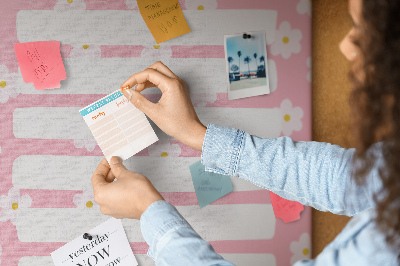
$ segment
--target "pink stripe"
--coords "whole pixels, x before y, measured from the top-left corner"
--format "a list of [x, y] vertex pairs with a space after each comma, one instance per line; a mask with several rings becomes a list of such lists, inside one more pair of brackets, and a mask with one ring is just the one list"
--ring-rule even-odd
[[[126, 5], [126, 0], [115, 0], [109, 1], [89, 0], [85, 0], [87, 10], [137, 10], [137, 8], [131, 9]], [[179, 0], [179, 1], [181, 5], [182, 9], [184, 9], [184, 0]], [[132, 2], [136, 2], [136, 0], [129, 0]]]
[[[211, 205], [241, 204], [270, 204], [271, 202], [268, 190], [256, 190], [254, 191], [234, 191], [211, 203]], [[165, 200], [169, 202], [175, 206], [187, 206], [198, 205], [198, 201], [195, 192], [161, 192], [161, 193]]]
[[61, 44], [60, 49], [61, 54], [62, 58], [69, 58], [70, 56], [70, 54], [73, 48], [73, 46], [69, 44]]
[[[74, 195], [83, 193], [81, 190], [58, 190], [36, 189], [20, 189], [21, 195], [28, 194], [32, 199], [32, 203], [31, 208], [76, 208], [76, 206], [73, 202]], [[267, 190], [256, 190], [252, 191], [234, 191], [211, 203], [211, 205], [242, 204], [271, 204], [271, 199]], [[189, 206], [198, 205], [197, 198], [195, 192], [161, 192], [161, 193], [165, 200], [176, 206]]]
[[86, 10], [127, 10], [128, 8], [126, 5], [126, 0], [115, 0], [109, 1], [89, 0], [85, 0], [86, 6]]
[[[172, 58], [224, 58], [224, 45], [171, 45], [172, 54]], [[103, 58], [124, 57], [122, 58], [133, 57], [141, 57], [141, 54], [144, 47], [140, 45], [101, 45], [101, 57]], [[69, 54], [65, 53], [64, 57], [69, 57]], [[157, 60], [157, 58], [154, 59]]]
[[171, 46], [172, 54], [172, 58], [223, 58], [225, 57], [224, 46], [222, 45], [173, 45], [175, 46]]
[[103, 58], [124, 57], [124, 58], [129, 57], [141, 57], [141, 53], [143, 49], [143, 46], [139, 45], [102, 45], [101, 47], [100, 45], [101, 53], [101, 57]]

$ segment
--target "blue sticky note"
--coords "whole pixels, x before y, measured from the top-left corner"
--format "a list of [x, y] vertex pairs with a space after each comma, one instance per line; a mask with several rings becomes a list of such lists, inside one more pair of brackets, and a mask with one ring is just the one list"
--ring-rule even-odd
[[201, 208], [211, 203], [225, 195], [233, 191], [232, 183], [230, 177], [223, 175], [205, 171], [205, 167], [201, 163], [201, 161], [199, 161], [189, 166], [192, 178], [193, 183], [198, 201], [200, 208]]

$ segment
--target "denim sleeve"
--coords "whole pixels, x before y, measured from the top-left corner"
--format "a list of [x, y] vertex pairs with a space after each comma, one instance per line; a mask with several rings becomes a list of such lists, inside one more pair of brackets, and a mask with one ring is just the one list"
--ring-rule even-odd
[[221, 256], [217, 254], [209, 243], [205, 241], [193, 230], [189, 224], [179, 213], [174, 206], [165, 201], [156, 201], [150, 205], [142, 215], [140, 219], [140, 224], [143, 237], [149, 246], [148, 255], [156, 261], [156, 265], [223, 265], [232, 266], [233, 264], [224, 260]]
[[314, 142], [297, 142], [288, 137], [270, 138], [261, 138], [250, 135], [240, 130], [209, 124], [207, 130], [203, 144], [202, 157], [202, 164], [205, 165], [206, 170], [247, 180], [258, 186], [269, 190], [286, 199], [299, 202], [322, 211], [329, 211], [333, 213], [351, 216], [375, 206], [373, 195], [380, 189], [381, 185], [377, 169], [371, 172], [363, 186], [357, 185], [351, 175], [352, 171], [352, 159], [355, 149], [346, 149], [326, 143]]

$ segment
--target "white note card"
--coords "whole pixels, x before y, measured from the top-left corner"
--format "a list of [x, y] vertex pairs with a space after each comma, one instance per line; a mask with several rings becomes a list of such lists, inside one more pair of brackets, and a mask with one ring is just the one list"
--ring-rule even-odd
[[84, 232], [77, 238], [51, 253], [55, 266], [116, 266], [114, 265], [123, 266], [134, 266], [138, 265], [125, 233], [121, 220], [112, 218], [85, 233], [91, 234], [93, 240], [85, 239], [83, 237]]
[[123, 160], [127, 159], [157, 141], [159, 140], [144, 113], [131, 104], [125, 96], [118, 90], [93, 103], [79, 111], [92, 133], [108, 162], [112, 156], [118, 156]]

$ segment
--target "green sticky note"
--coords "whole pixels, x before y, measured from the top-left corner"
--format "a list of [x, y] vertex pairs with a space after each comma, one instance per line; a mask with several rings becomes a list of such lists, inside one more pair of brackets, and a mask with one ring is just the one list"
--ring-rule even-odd
[[201, 208], [211, 203], [225, 195], [233, 191], [232, 183], [230, 177], [223, 175], [205, 171], [205, 167], [201, 163], [201, 161], [199, 161], [189, 166], [192, 178], [193, 183], [198, 201], [200, 208]]

